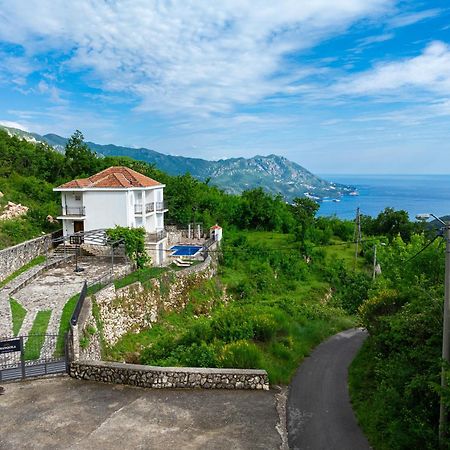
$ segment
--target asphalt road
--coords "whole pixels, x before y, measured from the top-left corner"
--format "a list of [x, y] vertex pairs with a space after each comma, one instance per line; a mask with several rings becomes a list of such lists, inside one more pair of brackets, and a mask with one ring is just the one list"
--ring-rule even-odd
[[347, 387], [348, 367], [362, 344], [367, 333], [359, 329], [352, 329], [337, 334], [317, 347], [311, 355], [300, 366], [289, 388], [287, 411], [287, 422], [289, 446], [292, 450], [367, 450], [371, 448], [366, 438], [358, 425], [351, 406]]

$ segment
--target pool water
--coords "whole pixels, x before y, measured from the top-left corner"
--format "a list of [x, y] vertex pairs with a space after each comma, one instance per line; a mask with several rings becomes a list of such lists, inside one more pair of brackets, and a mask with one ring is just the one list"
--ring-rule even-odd
[[173, 256], [194, 256], [203, 248], [200, 246], [177, 245], [176, 245], [169, 248], [174, 252], [170, 255]]

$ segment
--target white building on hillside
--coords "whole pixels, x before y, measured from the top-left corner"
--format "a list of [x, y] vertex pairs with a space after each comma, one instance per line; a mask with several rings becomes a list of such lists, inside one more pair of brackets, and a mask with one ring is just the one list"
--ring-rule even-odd
[[128, 227], [143, 227], [147, 233], [146, 243], [154, 264], [160, 264], [165, 258], [167, 240], [164, 228], [164, 214], [167, 210], [164, 201], [164, 185], [127, 167], [110, 167], [88, 178], [72, 180], [54, 189], [54, 191], [61, 192], [62, 208], [62, 215], [57, 218], [62, 221], [64, 235], [68, 236], [76, 232], [112, 228], [117, 225]]

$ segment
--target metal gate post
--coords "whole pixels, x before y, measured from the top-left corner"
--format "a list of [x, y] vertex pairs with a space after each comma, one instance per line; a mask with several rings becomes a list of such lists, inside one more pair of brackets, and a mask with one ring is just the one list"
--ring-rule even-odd
[[20, 356], [21, 360], [22, 372], [22, 379], [25, 379], [26, 375], [25, 370], [25, 360], [24, 349], [23, 336], [20, 336], [20, 351], [21, 355]]

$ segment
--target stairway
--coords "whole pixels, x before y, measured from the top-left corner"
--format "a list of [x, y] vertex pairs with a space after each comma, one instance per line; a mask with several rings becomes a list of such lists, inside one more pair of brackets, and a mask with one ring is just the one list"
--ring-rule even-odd
[[77, 246], [69, 244], [65, 244], [65, 251], [64, 248], [64, 244], [59, 244], [53, 251], [53, 255], [56, 256], [64, 256], [64, 254], [69, 255], [75, 255], [77, 251]]

